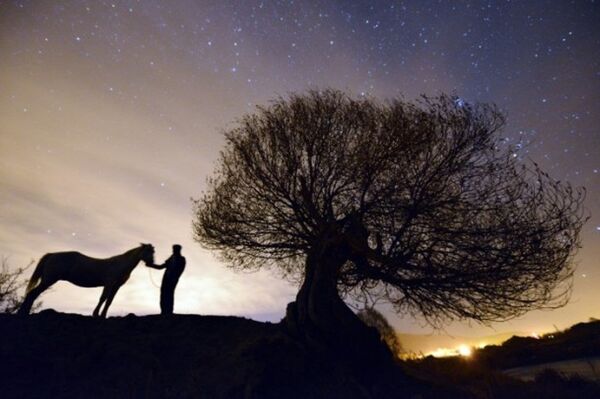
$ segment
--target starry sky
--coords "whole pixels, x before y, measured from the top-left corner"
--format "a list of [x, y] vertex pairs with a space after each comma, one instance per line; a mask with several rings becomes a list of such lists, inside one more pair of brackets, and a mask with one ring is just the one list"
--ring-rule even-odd
[[[313, 88], [334, 87], [359, 96], [416, 98], [421, 94], [451, 93], [468, 102], [496, 102], [506, 113], [509, 121], [501, 137], [517, 148], [520, 159], [537, 162], [555, 178], [588, 188], [586, 206], [592, 219], [584, 226], [571, 304], [553, 312], [534, 311], [517, 320], [485, 327], [460, 321], [447, 326], [445, 334], [480, 335], [508, 331], [548, 331], [600, 316], [600, 22], [600, 2], [586, 1], [180, 1], [0, 1], [0, 253], [12, 267], [23, 266], [47, 252], [75, 250], [97, 257], [109, 257], [148, 241], [155, 245], [157, 263], [169, 256], [172, 243], [181, 243], [189, 264], [176, 292], [176, 313], [231, 314], [263, 320], [279, 321], [297, 289], [271, 272], [234, 273], [191, 239], [192, 202], [203, 193], [224, 141], [222, 132], [235, 125], [236, 119], [277, 96]], [[161, 273], [139, 266], [117, 295], [110, 314], [157, 313]], [[84, 289], [60, 282], [42, 297], [45, 306], [68, 312], [91, 313], [101, 289]], [[391, 323], [400, 331], [414, 333], [432, 332], [419, 320], [388, 313]]]

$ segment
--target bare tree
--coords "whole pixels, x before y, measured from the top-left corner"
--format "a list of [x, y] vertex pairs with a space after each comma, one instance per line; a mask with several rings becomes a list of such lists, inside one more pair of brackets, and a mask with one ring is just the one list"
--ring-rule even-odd
[[22, 302], [23, 298], [19, 293], [19, 291], [24, 290], [27, 283], [27, 276], [24, 275], [26, 270], [31, 266], [33, 262], [26, 267], [10, 270], [8, 266], [8, 260], [4, 256], [1, 261], [0, 280], [0, 313], [15, 313], [19, 308]]
[[327, 90], [281, 98], [240, 120], [238, 126], [225, 133], [226, 145], [208, 189], [195, 203], [194, 238], [207, 248], [218, 250], [226, 262], [236, 269], [278, 268], [285, 276], [302, 281], [295, 303], [289, 304], [285, 321], [290, 330], [313, 342], [346, 349], [359, 343], [365, 327], [343, 301], [341, 297], [369, 295], [389, 301], [397, 312], [416, 313], [435, 325], [450, 319], [473, 319], [480, 322], [507, 320], [535, 308], [561, 306], [568, 300], [579, 231], [586, 219], [583, 209], [584, 191], [552, 179], [535, 165], [522, 163], [497, 136], [506, 119], [494, 105], [464, 103], [450, 96], [424, 97], [414, 104], [397, 99], [384, 103], [368, 98], [354, 99], [339, 91]]

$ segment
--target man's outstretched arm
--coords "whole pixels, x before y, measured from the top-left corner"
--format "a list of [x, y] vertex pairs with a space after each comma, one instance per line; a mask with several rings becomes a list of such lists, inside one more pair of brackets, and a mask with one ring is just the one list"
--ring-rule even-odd
[[162, 265], [151, 264], [147, 264], [145, 265], [151, 268], [158, 269], [164, 269], [166, 268], [168, 264], [171, 259], [170, 256]]
[[166, 261], [165, 263], [161, 265], [151, 264], [146, 264], [146, 266], [155, 269], [162, 269], [166, 268]]

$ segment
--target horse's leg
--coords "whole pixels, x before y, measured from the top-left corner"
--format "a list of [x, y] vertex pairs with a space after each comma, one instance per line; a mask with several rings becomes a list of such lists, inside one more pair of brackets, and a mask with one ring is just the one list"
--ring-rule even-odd
[[57, 281], [50, 281], [42, 279], [38, 285], [30, 291], [27, 294], [24, 300], [19, 309], [18, 314], [23, 315], [29, 314], [30, 311], [34, 302], [41, 293], [47, 289]]
[[99, 315], [100, 309], [107, 297], [108, 288], [106, 285], [103, 289], [103, 290], [98, 303], [96, 307], [93, 312], [93, 317], [97, 317]]
[[112, 287], [108, 290], [107, 295], [106, 301], [103, 309], [101, 315], [102, 318], [106, 318], [108, 309], [112, 302], [116, 294], [120, 287], [121, 286], [115, 286], [117, 287]]

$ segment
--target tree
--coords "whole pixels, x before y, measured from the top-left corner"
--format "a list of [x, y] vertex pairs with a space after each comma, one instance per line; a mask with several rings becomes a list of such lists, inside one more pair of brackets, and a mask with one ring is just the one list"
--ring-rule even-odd
[[208, 249], [218, 250], [227, 264], [238, 269], [276, 268], [291, 279], [302, 281], [296, 301], [288, 305], [285, 323], [290, 330], [306, 340], [342, 352], [354, 347], [356, 356], [369, 351], [360, 347], [372, 341], [365, 327], [341, 298], [369, 295], [389, 301], [397, 312], [417, 313], [435, 326], [449, 319], [473, 319], [483, 323], [513, 318], [531, 309], [564, 305], [568, 299], [579, 232], [586, 218], [583, 209], [584, 191], [552, 179], [535, 164], [522, 163], [497, 135], [505, 123], [505, 118], [495, 105], [464, 103], [451, 96], [425, 97], [414, 104], [397, 99], [384, 103], [368, 98], [355, 99], [337, 90], [324, 90], [281, 98], [241, 119], [238, 125], [225, 133], [226, 144], [213, 177], [208, 180], [208, 190], [195, 203], [194, 238]]
[[[2, 258], [0, 274], [0, 313], [15, 313], [19, 308], [24, 298], [17, 293], [22, 289], [24, 289], [27, 284], [27, 279], [23, 278], [24, 272], [32, 265], [22, 268], [18, 268], [11, 271], [8, 266], [7, 258]], [[40, 306], [39, 303], [36, 308]]]

